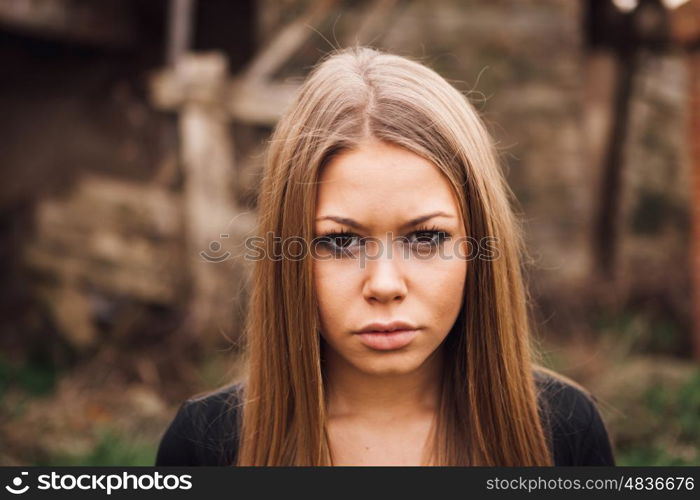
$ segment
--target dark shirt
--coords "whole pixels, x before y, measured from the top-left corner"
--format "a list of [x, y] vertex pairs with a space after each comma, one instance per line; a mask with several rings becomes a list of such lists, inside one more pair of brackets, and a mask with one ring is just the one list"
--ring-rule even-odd
[[[238, 445], [238, 424], [240, 417], [240, 398], [241, 384], [235, 384], [206, 395], [189, 399], [182, 404], [161, 440], [156, 459], [156, 466], [220, 466], [231, 465], [235, 462]], [[548, 408], [543, 419], [545, 430], [551, 432], [555, 466], [615, 465], [614, 459], [607, 431], [593, 399], [577, 388], [540, 372], [536, 372], [535, 380], [540, 392], [541, 403]]]

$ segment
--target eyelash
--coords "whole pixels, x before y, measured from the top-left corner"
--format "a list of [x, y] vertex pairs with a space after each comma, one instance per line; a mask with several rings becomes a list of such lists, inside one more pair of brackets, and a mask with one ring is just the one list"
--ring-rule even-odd
[[[434, 225], [432, 226], [422, 226], [409, 233], [409, 236], [424, 233], [430, 233], [433, 237], [429, 242], [421, 241], [417, 241], [411, 242], [412, 248], [421, 245], [429, 245], [432, 247], [436, 247], [452, 237], [450, 233]], [[339, 246], [332, 242], [338, 238], [359, 236], [344, 228], [339, 231], [333, 231], [322, 234], [318, 237], [320, 242], [323, 247], [333, 252], [342, 257], [343, 251], [347, 252], [351, 246]]]

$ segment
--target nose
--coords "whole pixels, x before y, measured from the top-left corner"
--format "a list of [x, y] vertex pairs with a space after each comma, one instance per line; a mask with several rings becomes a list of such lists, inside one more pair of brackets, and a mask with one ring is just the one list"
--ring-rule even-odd
[[404, 299], [407, 293], [407, 288], [402, 269], [399, 257], [390, 254], [398, 252], [387, 251], [386, 245], [380, 255], [368, 260], [366, 270], [367, 276], [363, 288], [363, 295], [368, 302], [388, 303], [395, 300], [400, 301]]

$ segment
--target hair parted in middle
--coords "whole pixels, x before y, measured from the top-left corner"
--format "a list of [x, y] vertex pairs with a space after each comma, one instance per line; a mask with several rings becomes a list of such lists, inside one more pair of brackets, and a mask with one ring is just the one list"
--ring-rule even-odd
[[[433, 70], [410, 59], [358, 46], [331, 54], [312, 70], [293, 103], [278, 123], [271, 139], [259, 197], [259, 230], [267, 255], [280, 255], [280, 241], [270, 237], [313, 239], [315, 206], [320, 172], [332, 158], [369, 140], [381, 141], [404, 148], [430, 161], [448, 180], [458, 201], [467, 235], [476, 239], [489, 238], [497, 244], [498, 258], [470, 260], [465, 279], [464, 301], [456, 321], [446, 339], [438, 417], [432, 440], [432, 463], [439, 465], [532, 466], [553, 464], [547, 434], [543, 428], [533, 372], [540, 368], [535, 362], [527, 311], [528, 300], [521, 269], [523, 246], [520, 227], [511, 207], [511, 195], [500, 168], [492, 138], [467, 98]], [[318, 310], [310, 259], [262, 259], [255, 263], [246, 329], [246, 371], [239, 465], [332, 465], [326, 429], [326, 404]]]

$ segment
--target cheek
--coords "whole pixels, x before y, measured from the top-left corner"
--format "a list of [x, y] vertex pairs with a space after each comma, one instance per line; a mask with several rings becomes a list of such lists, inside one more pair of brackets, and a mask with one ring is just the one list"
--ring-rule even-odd
[[420, 299], [426, 308], [436, 330], [447, 333], [456, 319], [463, 302], [463, 294], [468, 264], [466, 259], [455, 256], [448, 251], [445, 256], [437, 256], [429, 261], [415, 263], [412, 273], [414, 280], [414, 285], [419, 294]]
[[338, 261], [321, 261], [314, 261], [314, 285], [318, 304], [321, 327], [325, 334], [341, 331], [343, 327], [343, 313], [351, 302], [353, 295], [358, 295], [353, 280], [354, 273], [348, 266]]

